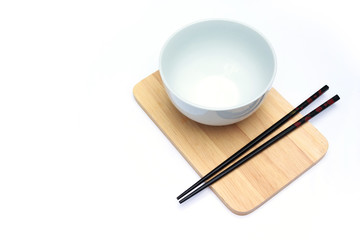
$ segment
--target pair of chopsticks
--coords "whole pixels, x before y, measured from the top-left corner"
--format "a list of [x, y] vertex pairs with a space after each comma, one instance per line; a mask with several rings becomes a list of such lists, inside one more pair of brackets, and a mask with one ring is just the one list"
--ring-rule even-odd
[[[339, 95], [336, 95], [330, 99], [284, 130], [243, 157], [230, 166], [228, 166], [250, 149], [293, 117], [330, 88], [326, 85], [299, 105], [270, 127], [247, 144], [214, 169], [207, 174], [177, 197], [180, 203], [184, 202], [222, 178], [232, 171], [246, 162], [270, 146], [302, 125], [340, 99]], [[225, 168], [225, 171], [219, 172]]]

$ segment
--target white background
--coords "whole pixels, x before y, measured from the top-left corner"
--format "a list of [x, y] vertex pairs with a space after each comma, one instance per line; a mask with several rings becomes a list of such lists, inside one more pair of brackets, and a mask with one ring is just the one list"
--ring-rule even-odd
[[[0, 239], [186, 239], [258, 239], [359, 239], [360, 165], [359, 93], [360, 89], [360, 15], [357, 1], [238, 1], [197, 1], [193, 0], [171, 1], [16, 1], [0, 2]], [[277, 54], [278, 69], [274, 87], [295, 106], [326, 83], [331, 88], [314, 106], [338, 93], [342, 100], [311, 121], [329, 141], [329, 149], [325, 157], [314, 167], [250, 215], [238, 217], [228, 210], [211, 190], [206, 190], [182, 206], [177, 203], [176, 196], [197, 179], [197, 175], [134, 100], [131, 90], [135, 84], [158, 68], [159, 53], [168, 36], [181, 27], [194, 21], [208, 18], [229, 18], [254, 26], [270, 40]]]

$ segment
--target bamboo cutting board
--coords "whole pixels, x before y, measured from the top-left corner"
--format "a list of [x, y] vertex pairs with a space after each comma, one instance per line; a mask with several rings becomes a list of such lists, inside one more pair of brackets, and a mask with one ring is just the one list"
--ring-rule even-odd
[[[199, 175], [203, 176], [222, 162], [259, 134], [278, 120], [293, 108], [275, 89], [271, 89], [260, 108], [248, 118], [236, 124], [220, 127], [208, 126], [197, 123], [182, 115], [171, 103], [164, 89], [159, 72], [157, 71], [140, 82], [134, 87], [133, 91], [135, 98], [139, 104], [179, 151]], [[211, 186], [213, 191], [230, 210], [236, 214], [243, 215], [248, 214], [260, 206], [320, 160], [326, 153], [328, 146], [327, 140], [310, 122], [299, 128]], [[273, 136], [301, 117], [299, 114], [269, 137]], [[190, 183], [185, 180], [184, 188], [179, 190], [185, 190]]]

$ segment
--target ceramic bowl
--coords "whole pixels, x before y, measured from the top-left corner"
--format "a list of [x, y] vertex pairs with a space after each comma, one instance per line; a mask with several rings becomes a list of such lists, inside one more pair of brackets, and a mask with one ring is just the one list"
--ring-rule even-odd
[[208, 20], [192, 24], [176, 32], [165, 44], [160, 55], [160, 74], [167, 93], [172, 102], [180, 112], [189, 118], [197, 122], [208, 125], [227, 125], [240, 121], [252, 114], [260, 105], [273, 82], [276, 69], [276, 61], [274, 52], [268, 41], [257, 31], [241, 23], [227, 20]]

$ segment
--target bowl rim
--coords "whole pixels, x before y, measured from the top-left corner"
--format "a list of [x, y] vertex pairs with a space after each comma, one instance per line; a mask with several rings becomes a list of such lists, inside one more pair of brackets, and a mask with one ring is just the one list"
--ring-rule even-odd
[[[235, 20], [223, 18], [211, 18], [209, 19], [204, 19], [192, 22], [180, 28], [171, 35], [164, 43], [160, 52], [159, 63], [159, 72], [163, 83], [168, 90], [179, 99], [184, 102], [191, 106], [193, 106], [199, 109], [211, 111], [229, 111], [237, 109], [245, 106], [255, 101], [265, 94], [270, 90], [274, 81], [277, 70], [277, 60], [275, 52], [273, 46], [263, 34], [255, 28], [249, 25]], [[186, 29], [197, 24], [204, 23], [206, 22], [223, 22], [234, 23], [238, 25], [241, 25], [253, 31], [259, 35], [265, 42], [268, 46], [272, 54], [274, 65], [272, 76], [265, 89], [258, 94], [257, 97], [250, 100], [244, 103], [235, 105], [230, 107], [206, 107], [202, 105], [192, 102], [184, 98], [178, 94], [170, 87], [163, 73], [163, 67], [162, 62], [164, 52], [172, 39], [181, 32]]]

